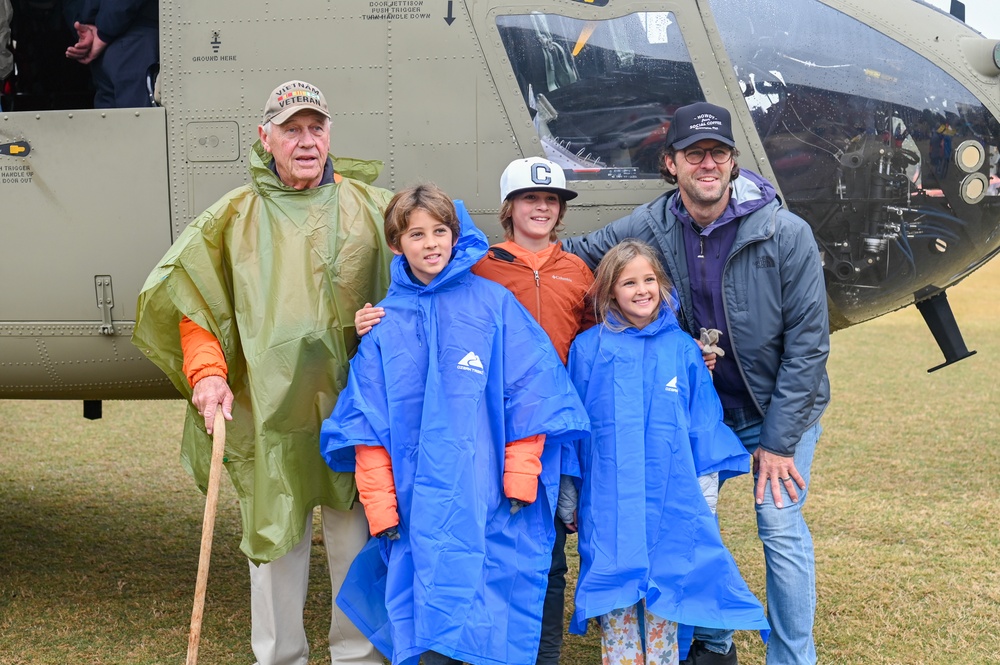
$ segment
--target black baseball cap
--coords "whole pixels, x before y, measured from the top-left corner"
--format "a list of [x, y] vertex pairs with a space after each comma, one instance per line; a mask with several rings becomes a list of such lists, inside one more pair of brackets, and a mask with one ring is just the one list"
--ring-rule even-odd
[[727, 109], [707, 102], [698, 102], [677, 109], [666, 137], [666, 145], [677, 150], [682, 150], [691, 145], [705, 139], [714, 139], [731, 147], [735, 147], [735, 142], [733, 138], [730, 113]]

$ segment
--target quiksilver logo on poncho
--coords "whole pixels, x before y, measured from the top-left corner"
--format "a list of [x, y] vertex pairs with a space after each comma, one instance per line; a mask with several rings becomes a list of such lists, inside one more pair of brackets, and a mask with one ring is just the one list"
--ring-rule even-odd
[[479, 357], [475, 353], [470, 351], [458, 362], [457, 367], [460, 370], [477, 372], [479, 374], [483, 374], [483, 365]]

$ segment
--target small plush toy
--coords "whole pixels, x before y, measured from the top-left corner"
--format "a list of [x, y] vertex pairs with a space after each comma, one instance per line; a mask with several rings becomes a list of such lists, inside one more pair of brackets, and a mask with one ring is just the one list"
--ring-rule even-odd
[[703, 354], [708, 354], [715, 353], [718, 357], [722, 357], [726, 354], [723, 349], [717, 345], [719, 339], [722, 333], [719, 329], [712, 329], [700, 328], [700, 340], [702, 344], [702, 350]]

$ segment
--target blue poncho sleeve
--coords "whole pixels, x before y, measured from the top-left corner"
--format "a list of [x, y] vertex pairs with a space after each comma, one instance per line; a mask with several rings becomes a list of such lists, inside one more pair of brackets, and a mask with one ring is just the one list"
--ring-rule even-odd
[[360, 445], [388, 447], [390, 436], [386, 385], [377, 333], [373, 331], [362, 340], [355, 357], [351, 360], [347, 386], [341, 393], [331, 416], [323, 421], [320, 437], [320, 448], [322, 456], [333, 470], [351, 472], [355, 470], [354, 446]]
[[[581, 352], [582, 338], [578, 337], [571, 346], [567, 367], [570, 378], [582, 401], [587, 398], [593, 362], [593, 353], [589, 350]], [[577, 438], [563, 444], [562, 473], [573, 477], [577, 479], [581, 478], [580, 450], [581, 439]]]
[[750, 467], [750, 458], [742, 444], [732, 431], [723, 422], [722, 406], [700, 351], [692, 340], [691, 344], [686, 346], [684, 360], [687, 366], [688, 379], [690, 387], [689, 410], [691, 419], [689, 436], [696, 473], [699, 477], [718, 471], [720, 481], [748, 472]]

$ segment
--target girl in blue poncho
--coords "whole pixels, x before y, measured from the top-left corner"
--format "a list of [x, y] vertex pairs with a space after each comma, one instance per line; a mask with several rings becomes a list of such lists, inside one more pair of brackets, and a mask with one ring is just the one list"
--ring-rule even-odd
[[[608, 252], [598, 268], [593, 291], [599, 325], [578, 336], [570, 352], [569, 371], [592, 420], [591, 436], [577, 442], [582, 479], [579, 490], [578, 517], [581, 565], [571, 632], [585, 633], [588, 619], [597, 617], [601, 628], [603, 663], [676, 664], [691, 642], [689, 634], [678, 649], [678, 624], [749, 629], [767, 629], [762, 606], [747, 588], [719, 534], [717, 523], [702, 492], [698, 477], [723, 479], [749, 471], [749, 456], [735, 435], [722, 423], [722, 409], [698, 345], [678, 327], [669, 296], [670, 285], [652, 249], [639, 241], [625, 241]], [[566, 493], [560, 499], [560, 514], [571, 513], [576, 498]]]

